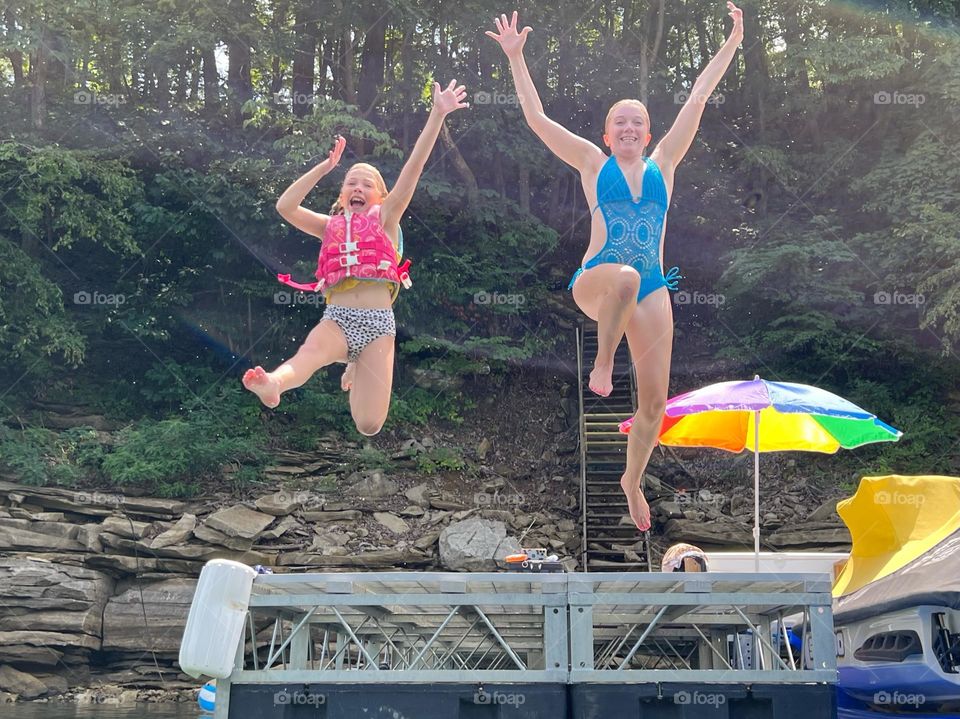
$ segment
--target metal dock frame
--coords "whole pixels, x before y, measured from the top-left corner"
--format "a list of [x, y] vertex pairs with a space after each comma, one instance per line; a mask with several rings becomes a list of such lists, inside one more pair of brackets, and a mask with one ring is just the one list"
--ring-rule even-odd
[[[820, 574], [634, 573], [593, 573], [568, 576], [571, 656], [570, 683], [690, 682], [695, 683], [836, 683], [837, 672], [829, 577]], [[809, 656], [783, 659], [772, 641], [774, 629], [785, 632], [783, 618], [801, 613]], [[750, 661], [739, 660], [729, 646], [737, 647], [738, 636], [759, 637], [760, 649]]]
[[[229, 678], [218, 680], [215, 719], [228, 719], [232, 685], [269, 685], [278, 686], [491, 684], [614, 685], [709, 684], [764, 685], [835, 684], [836, 662], [829, 578], [826, 574], [674, 574], [635, 572], [550, 574], [520, 573], [371, 572], [273, 575], [258, 575], [253, 586], [246, 632], [237, 649], [235, 670]], [[805, 656], [782, 659], [771, 632], [783, 630], [783, 617], [803, 614]], [[742, 636], [758, 637], [760, 648], [748, 661], [735, 656]], [[257, 635], [261, 635], [260, 652], [250, 650]]]

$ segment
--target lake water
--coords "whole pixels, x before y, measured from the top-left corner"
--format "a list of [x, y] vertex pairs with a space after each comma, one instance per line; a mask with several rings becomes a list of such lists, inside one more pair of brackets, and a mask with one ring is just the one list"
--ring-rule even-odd
[[[190, 719], [211, 719], [213, 715], [201, 713], [193, 704], [139, 704], [121, 707], [99, 705], [78, 707], [70, 704], [50, 703], [52, 704], [20, 704], [0, 706], [0, 715], [5, 719]], [[889, 715], [877, 715], [866, 712], [851, 712], [840, 710], [839, 719], [867, 719], [871, 717], [889, 717]]]
[[196, 704], [181, 703], [157, 704], [137, 704], [120, 707], [105, 705], [78, 706], [69, 704], [51, 703], [44, 704], [32, 703], [5, 705], [0, 706], [0, 716], [4, 719], [138, 719], [211, 719], [212, 715], [202, 713]]

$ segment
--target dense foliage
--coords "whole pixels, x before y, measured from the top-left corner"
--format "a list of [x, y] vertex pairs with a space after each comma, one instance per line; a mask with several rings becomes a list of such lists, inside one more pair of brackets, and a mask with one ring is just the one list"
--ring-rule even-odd
[[[348, 161], [369, 160], [393, 181], [427, 114], [430, 82], [455, 78], [468, 85], [472, 106], [451, 116], [402, 226], [416, 284], [398, 303], [400, 374], [389, 428], [442, 419], [457, 422], [472, 408], [466, 396], [416, 386], [411, 369], [485, 381], [515, 368], [556, 366], [549, 356], [571, 351], [553, 307], [584, 250], [589, 218], [576, 174], [548, 153], [523, 123], [504, 58], [483, 32], [503, 8], [486, 3], [375, 2], [319, 4], [305, 0], [189, 1], [12, 0], [0, 14], [0, 362], [6, 379], [0, 384], [0, 463], [31, 482], [135, 481], [161, 493], [189, 494], [226, 463], [257, 467], [277, 443], [306, 448], [325, 431], [350, 432], [349, 410], [332, 377], [317, 378], [267, 421], [236, 379], [251, 364], [274, 365], [293, 351], [320, 314], [314, 298], [281, 290], [276, 271], [310, 276], [317, 242], [283, 223], [272, 206], [285, 186], [325, 155], [337, 133], [348, 137]], [[955, 473], [959, 398], [954, 398], [960, 342], [960, 159], [956, 144], [960, 98], [960, 47], [957, 6], [940, 0], [850, 2], [747, 0], [743, 49], [708, 109], [697, 141], [677, 175], [665, 260], [683, 267], [685, 293], [677, 296], [675, 369], [682, 374], [688, 355], [726, 356], [765, 376], [824, 385], [868, 407], [908, 433], [904, 442], [878, 450], [872, 469]], [[534, 27], [525, 52], [549, 116], [599, 144], [606, 108], [622, 96], [647, 101], [658, 140], [730, 26], [722, 3], [634, 0], [614, 3], [521, 4], [521, 21]], [[52, 402], [76, 402], [129, 426], [107, 447], [82, 428], [59, 433], [44, 429], [42, 408]], [[343, 166], [308, 197], [310, 207], [329, 207], [343, 175]]]

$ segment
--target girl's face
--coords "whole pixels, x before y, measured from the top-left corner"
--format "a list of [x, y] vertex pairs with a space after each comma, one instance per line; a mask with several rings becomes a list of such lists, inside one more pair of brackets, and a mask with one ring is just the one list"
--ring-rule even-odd
[[630, 104], [625, 104], [615, 110], [607, 125], [604, 141], [614, 155], [629, 157], [640, 155], [651, 139], [650, 130], [646, 114], [639, 106]]
[[377, 183], [374, 174], [365, 168], [352, 168], [346, 175], [340, 194], [340, 203], [343, 208], [352, 212], [365, 212], [375, 205], [382, 203], [383, 197], [377, 188]]

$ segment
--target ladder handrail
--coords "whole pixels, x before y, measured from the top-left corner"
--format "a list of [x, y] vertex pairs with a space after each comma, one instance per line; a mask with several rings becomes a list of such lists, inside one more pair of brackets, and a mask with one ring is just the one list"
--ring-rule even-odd
[[579, 403], [579, 429], [580, 463], [581, 474], [580, 483], [581, 524], [582, 528], [581, 551], [584, 571], [589, 571], [587, 557], [587, 512], [586, 489], [586, 427], [584, 407], [583, 384], [583, 321], [580, 320], [576, 328], [577, 354], [577, 368]]

